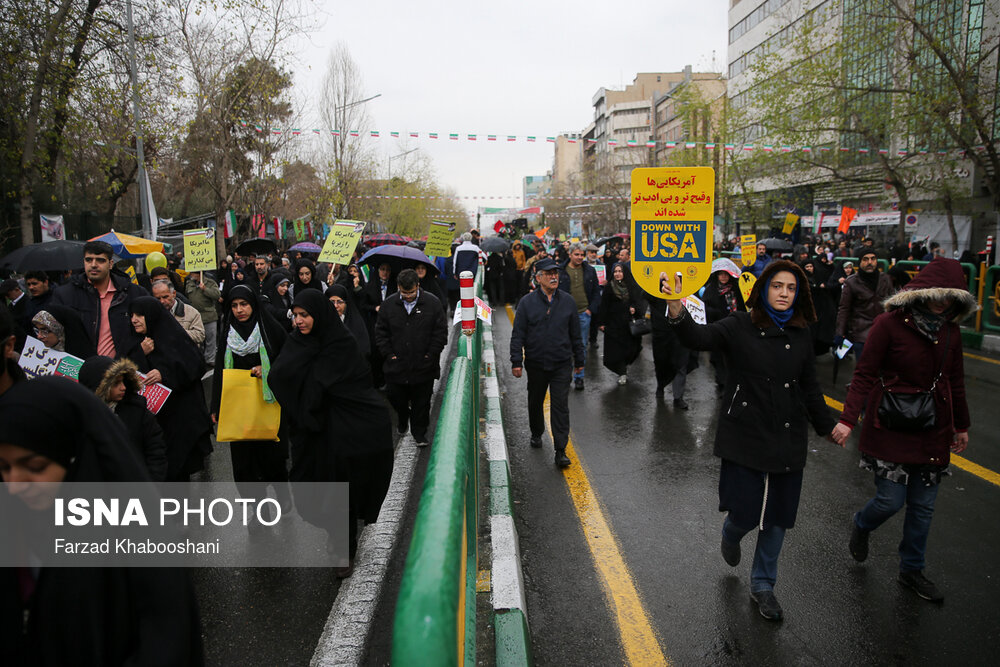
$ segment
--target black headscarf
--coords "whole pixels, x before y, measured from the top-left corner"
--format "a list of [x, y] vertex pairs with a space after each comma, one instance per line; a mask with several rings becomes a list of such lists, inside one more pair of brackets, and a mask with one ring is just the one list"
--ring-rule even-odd
[[[224, 301], [222, 335], [219, 339], [224, 341], [230, 327], [234, 328], [242, 338], [247, 339], [251, 334], [254, 327], [259, 323], [261, 308], [257, 294], [249, 287], [245, 285], [236, 285], [229, 293]], [[237, 298], [244, 299], [249, 303], [252, 309], [251, 317], [246, 322], [241, 322], [232, 315], [232, 302]]]
[[67, 468], [66, 481], [83, 482], [116, 481], [142, 481], [149, 478], [144, 464], [128, 441], [123, 424], [94, 394], [83, 386], [66, 378], [55, 376], [44, 376], [30, 381], [17, 383], [0, 397], [0, 442], [11, 444], [33, 451], [54, 461]]
[[295, 295], [293, 306], [301, 308], [313, 317], [313, 327], [309, 334], [303, 334], [296, 329], [289, 337], [279, 359], [272, 365], [269, 383], [285, 414], [289, 414], [297, 429], [314, 432], [322, 431], [325, 427], [324, 411], [328, 400], [340, 395], [352, 396], [364, 382], [371, 386], [370, 371], [359, 351], [358, 343], [341, 320], [334, 307], [321, 291], [307, 289]]
[[199, 379], [203, 371], [204, 361], [200, 351], [187, 333], [170, 312], [156, 298], [145, 296], [133, 300], [130, 309], [130, 314], [139, 314], [145, 318], [146, 336], [154, 341], [154, 350], [148, 355], [143, 354], [140, 346], [134, 348], [142, 358], [134, 359], [142, 372], [157, 368], [163, 377], [162, 383], [174, 390], [178, 390]]
[[[317, 278], [315, 265], [311, 260], [302, 258], [296, 261], [294, 265], [294, 274], [293, 291], [296, 296], [302, 291], [306, 289], [314, 289], [319, 291], [322, 295], [324, 288], [323, 283]], [[304, 267], [308, 268], [311, 272], [311, 280], [307, 283], [303, 283], [299, 276], [299, 270]]]
[[343, 322], [356, 340], [363, 355], [367, 357], [370, 353], [370, 342], [368, 332], [364, 322], [363, 317], [356, 304], [353, 296], [343, 284], [336, 283], [327, 288], [326, 293], [327, 300], [336, 295], [346, 302], [346, 309]]

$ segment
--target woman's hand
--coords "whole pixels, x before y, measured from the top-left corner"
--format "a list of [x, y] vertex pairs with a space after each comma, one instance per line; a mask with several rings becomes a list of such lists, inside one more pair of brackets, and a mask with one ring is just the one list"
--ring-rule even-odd
[[675, 274], [674, 281], [674, 286], [671, 290], [666, 272], [661, 272], [659, 280], [660, 282], [660, 290], [665, 296], [668, 306], [668, 314], [670, 318], [676, 318], [680, 316], [684, 307], [679, 298], [671, 298], [674, 294], [678, 294], [682, 288], [682, 277], [679, 272]]
[[217, 424], [218, 423], [217, 419], [217, 415], [214, 413], [213, 413], [209, 416], [211, 416], [211, 420], [213, 424]]
[[148, 386], [158, 383], [162, 382], [162, 375], [156, 368], [148, 372], [145, 377], [142, 381], [143, 385]]
[[263, 377], [262, 376], [262, 366], [258, 365], [251, 369], [251, 376], [259, 378]]
[[951, 451], [957, 454], [962, 452], [967, 448], [969, 439], [968, 432], [960, 432], [955, 434], [954, 442], [951, 446]]
[[359, 288], [360, 286], [360, 277], [358, 276], [353, 276], [353, 283], [355, 288]]
[[636, 311], [635, 307], [631, 306], [630, 306], [629, 310], [631, 315], [635, 315]]
[[149, 355], [155, 348], [154, 340], [146, 336], [141, 343], [141, 347], [145, 355]]
[[605, 331], [605, 326], [603, 325], [601, 325], [598, 327], [600, 331]]
[[834, 428], [830, 435], [834, 443], [842, 447], [844, 447], [852, 429], [843, 423], [838, 423]]

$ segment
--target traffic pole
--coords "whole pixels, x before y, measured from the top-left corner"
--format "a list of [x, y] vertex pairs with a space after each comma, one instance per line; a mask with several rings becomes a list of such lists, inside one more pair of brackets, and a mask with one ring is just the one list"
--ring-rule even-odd
[[[467, 336], [471, 336], [475, 333], [476, 327], [476, 312], [474, 298], [474, 276], [472, 272], [468, 271], [462, 271], [459, 278], [462, 315], [462, 333]], [[472, 353], [472, 344], [466, 345], [467, 355], [471, 360]]]

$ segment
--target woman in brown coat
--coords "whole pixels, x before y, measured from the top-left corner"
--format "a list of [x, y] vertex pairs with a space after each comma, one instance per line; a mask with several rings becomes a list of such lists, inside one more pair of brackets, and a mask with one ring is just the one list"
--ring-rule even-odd
[[[832, 436], [843, 446], [864, 408], [865, 414], [860, 437], [861, 466], [874, 473], [877, 494], [854, 516], [849, 546], [851, 554], [859, 563], [867, 559], [869, 534], [906, 505], [902, 540], [899, 546], [900, 566], [899, 583], [912, 589], [923, 598], [940, 603], [943, 597], [934, 584], [923, 576], [926, 545], [939, 482], [948, 472], [950, 452], [963, 452], [968, 443], [969, 414], [965, 395], [962, 343], [958, 323], [977, 308], [975, 299], [968, 291], [960, 263], [941, 257], [926, 265], [904, 289], [885, 301], [886, 312], [875, 319], [850, 386], [844, 410]], [[889, 416], [879, 410], [885, 393], [909, 394], [928, 391], [932, 394], [934, 423], [914, 431], [890, 428]]]

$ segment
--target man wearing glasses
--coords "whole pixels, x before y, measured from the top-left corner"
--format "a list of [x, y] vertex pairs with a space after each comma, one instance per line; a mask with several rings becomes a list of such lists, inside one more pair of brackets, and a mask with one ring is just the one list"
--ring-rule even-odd
[[545, 427], [543, 410], [546, 391], [550, 393], [550, 417], [556, 465], [562, 469], [572, 464], [565, 451], [569, 435], [569, 415], [568, 398], [570, 382], [574, 372], [582, 372], [585, 356], [576, 301], [570, 293], [559, 290], [560, 269], [557, 263], [549, 257], [535, 262], [535, 278], [539, 288], [523, 297], [517, 306], [510, 343], [510, 357], [513, 377], [520, 378], [523, 371], [527, 370], [529, 422], [532, 448], [540, 448]]

